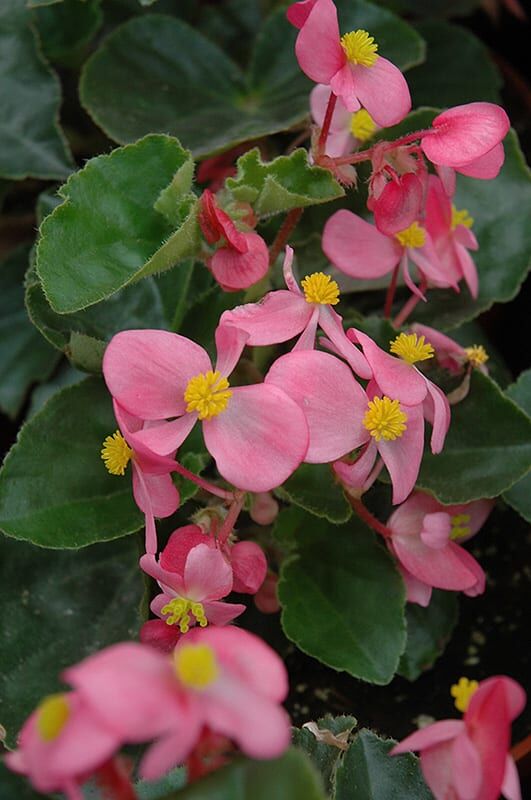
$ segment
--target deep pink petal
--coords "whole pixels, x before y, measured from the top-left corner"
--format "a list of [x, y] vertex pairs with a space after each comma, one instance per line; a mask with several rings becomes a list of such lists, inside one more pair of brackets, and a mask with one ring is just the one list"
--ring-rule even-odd
[[402, 249], [396, 240], [381, 233], [372, 225], [348, 210], [342, 209], [333, 214], [324, 226], [322, 242], [323, 251], [332, 264], [351, 277], [367, 279], [377, 278], [390, 273], [400, 260]]
[[352, 67], [356, 89], [356, 93], [361, 103], [367, 110], [375, 122], [382, 127], [388, 127], [399, 123], [411, 111], [411, 98], [407, 82], [399, 68], [383, 57], [379, 56], [374, 64], [370, 68], [359, 65]]
[[465, 726], [462, 720], [442, 720], [419, 730], [407, 737], [398, 744], [390, 751], [392, 755], [397, 755], [411, 751], [422, 751], [441, 743], [453, 739], [465, 730]]
[[317, 0], [300, 0], [300, 2], [296, 2], [289, 6], [286, 12], [286, 17], [291, 24], [298, 29], [302, 28], [315, 4]]
[[172, 533], [160, 555], [159, 564], [164, 570], [177, 573], [183, 576], [187, 557], [191, 549], [199, 544], [206, 544], [211, 547], [215, 546], [214, 539], [207, 534], [205, 534], [199, 526], [191, 524], [177, 529]]
[[205, 350], [190, 340], [177, 334], [159, 330], [129, 330], [118, 333], [111, 339], [103, 357], [103, 371], [106, 383], [113, 397], [129, 412], [143, 419], [161, 419], [181, 415], [185, 409], [184, 394], [189, 378], [211, 369], [210, 360]]
[[416, 332], [419, 336], [424, 335], [427, 342], [431, 344], [435, 351], [435, 357], [438, 363], [444, 368], [455, 374], [462, 371], [464, 361], [466, 360], [466, 353], [464, 348], [459, 344], [447, 336], [432, 328], [415, 322], [411, 327], [411, 331]]
[[372, 370], [366, 358], [348, 338], [344, 330], [342, 317], [330, 306], [321, 306], [319, 314], [319, 323], [321, 328], [325, 332], [333, 346], [336, 353], [344, 358], [350, 366], [354, 373], [363, 379], [368, 380], [373, 377]]
[[220, 551], [212, 548], [205, 544], [198, 544], [190, 550], [185, 564], [184, 579], [186, 598], [200, 602], [220, 599], [228, 595], [232, 589], [233, 580], [232, 569]]
[[522, 712], [526, 704], [526, 693], [520, 684], [510, 677], [504, 676], [494, 676], [482, 681], [474, 696], [474, 703], [471, 699], [466, 715], [467, 722], [474, 726], [493, 714], [494, 719], [498, 719], [498, 706], [505, 712], [510, 723]]
[[340, 38], [336, 7], [331, 0], [317, 0], [298, 35], [295, 46], [295, 53], [302, 71], [311, 79], [319, 83], [328, 84], [332, 78], [345, 62], [346, 58], [340, 44]]
[[203, 424], [204, 439], [208, 450], [216, 461], [218, 471], [228, 482], [241, 489], [254, 492], [267, 491], [283, 483], [301, 463], [307, 452], [309, 440], [308, 427], [303, 413], [294, 401], [278, 388], [270, 385], [263, 384], [235, 387], [225, 411], [210, 420], [205, 420]]
[[174, 625], [169, 625], [164, 621], [160, 619], [150, 619], [143, 624], [140, 630], [139, 636], [141, 643], [151, 646], [164, 653], [171, 653], [175, 646], [181, 635], [178, 626]]
[[433, 120], [432, 127], [435, 131], [422, 137], [421, 146], [428, 159], [434, 163], [458, 168], [465, 167], [479, 158], [487, 155], [495, 146], [499, 144], [509, 130], [510, 123], [506, 113], [500, 106], [485, 102], [476, 102], [457, 106], [441, 113]]
[[303, 331], [312, 316], [313, 308], [304, 298], [284, 289], [268, 293], [260, 302], [238, 306], [231, 310], [223, 313], [220, 320], [220, 324], [229, 323], [241, 328], [249, 334], [248, 345], [267, 345], [279, 343], [289, 340]]
[[234, 325], [226, 324], [219, 324], [215, 332], [215, 338], [217, 353], [217, 359], [215, 369], [221, 373], [224, 377], [228, 377], [232, 373], [238, 362], [249, 337], [249, 334], [241, 328]]
[[503, 165], [505, 157], [504, 147], [501, 142], [492, 148], [489, 152], [482, 156], [473, 160], [473, 161], [459, 167], [458, 171], [463, 174], [472, 178], [489, 180], [497, 177]]
[[456, 244], [456, 252], [458, 259], [461, 272], [469, 289], [471, 296], [475, 299], [477, 298], [479, 289], [479, 280], [476, 266], [472, 258], [466, 249], [459, 244]]
[[269, 267], [269, 253], [266, 243], [258, 234], [252, 232], [243, 234], [247, 244], [247, 250], [244, 254], [231, 247], [221, 247], [213, 255], [209, 265], [214, 277], [223, 289], [227, 291], [236, 291], [250, 287], [259, 281], [267, 274]]
[[233, 572], [233, 590], [237, 592], [255, 594], [263, 583], [265, 579], [267, 571], [267, 560], [261, 547], [254, 542], [248, 541], [239, 541], [231, 548], [230, 556]]
[[383, 440], [375, 444], [389, 472], [393, 486], [393, 492], [392, 503], [397, 504], [403, 502], [411, 492], [414, 487], [419, 471], [422, 458], [424, 439], [424, 420], [421, 408], [417, 406], [408, 406], [404, 404], [401, 408], [407, 416], [406, 429], [400, 438], [393, 441]]
[[372, 209], [374, 213], [375, 223], [378, 230], [386, 235], [393, 235], [408, 228], [419, 217], [424, 194], [422, 183], [414, 173], [407, 173], [398, 180], [392, 180], [388, 182], [379, 197], [374, 201]]
[[435, 164], [436, 172], [442, 182], [444, 188], [449, 198], [454, 196], [456, 189], [456, 175], [455, 171], [452, 167]]
[[434, 175], [430, 175], [428, 181], [428, 190], [426, 199], [425, 214], [425, 226], [435, 244], [440, 238], [447, 237], [451, 228], [452, 214], [452, 205], [450, 199], [440, 178]]
[[452, 741], [452, 755], [453, 779], [455, 787], [458, 793], [459, 800], [475, 800], [481, 787], [482, 779], [482, 766], [480, 756], [472, 741], [471, 741], [466, 732], [463, 732]]

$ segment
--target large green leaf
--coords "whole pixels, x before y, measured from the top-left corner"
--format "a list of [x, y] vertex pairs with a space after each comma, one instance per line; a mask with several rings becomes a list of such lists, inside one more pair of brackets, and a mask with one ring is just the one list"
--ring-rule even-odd
[[[37, 252], [37, 271], [50, 304], [56, 312], [65, 313], [77, 311], [104, 299], [133, 281], [168, 268], [193, 254], [198, 246], [198, 231], [194, 203], [182, 197], [190, 188], [193, 166], [190, 155], [174, 138], [162, 135], [149, 135], [138, 142], [90, 160], [80, 172], [74, 174], [59, 191], [64, 200], [43, 222]], [[167, 218], [169, 207], [177, 216], [172, 225]], [[183, 214], [179, 225], [177, 219], [180, 209]]]
[[140, 622], [140, 608], [144, 585], [138, 565], [139, 549], [135, 540], [91, 547], [75, 553], [45, 551], [35, 546], [1, 537], [0, 591], [4, 616], [0, 637], [2, 664], [0, 703], [0, 720], [6, 729], [8, 746], [13, 747], [18, 732], [25, 718], [42, 697], [58, 690], [60, 673], [63, 669], [108, 644], [136, 636]]
[[481, 0], [377, 0], [378, 3], [391, 9], [397, 13], [417, 16], [420, 17], [444, 17], [465, 16], [481, 4]]
[[465, 399], [452, 407], [452, 420], [443, 450], [438, 456], [425, 451], [417, 486], [432, 493], [443, 503], [461, 503], [487, 497], [496, 497], [519, 480], [527, 471], [531, 462], [531, 419], [503, 394], [499, 387], [488, 377], [474, 369], [469, 394]]
[[271, 800], [276, 797], [280, 800], [326, 800], [320, 778], [307, 757], [299, 750], [292, 748], [279, 758], [267, 761], [255, 761], [248, 759], [238, 759], [228, 766], [217, 771], [179, 791], [166, 796], [163, 800]]
[[3, 800], [42, 800], [43, 795], [34, 791], [26, 779], [12, 772], [0, 761], [0, 795]]
[[[308, 113], [308, 95], [312, 85], [299, 69], [294, 53], [294, 44], [297, 32], [287, 21], [281, 8], [268, 19], [257, 37], [247, 76], [212, 42], [180, 20], [155, 14], [132, 19], [111, 34], [84, 66], [80, 86], [81, 101], [95, 121], [114, 140], [124, 144], [151, 131], [169, 132], [177, 136], [198, 156], [214, 153], [241, 142], [288, 129], [304, 120]], [[337, 5], [345, 30], [357, 27], [369, 28], [380, 44], [380, 51], [404, 68], [420, 62], [424, 53], [422, 41], [414, 30], [388, 12], [360, 0], [343, 0]]]
[[404, 585], [388, 553], [376, 542], [373, 534], [355, 517], [346, 525], [338, 527], [306, 514], [301, 520], [296, 536], [296, 551], [283, 562], [278, 589], [282, 610], [282, 623], [285, 633], [300, 649], [331, 667], [367, 681], [379, 684], [388, 683], [394, 675], [405, 644], [405, 629], [404, 612], [405, 596]]
[[45, 406], [24, 425], [0, 472], [0, 529], [10, 536], [53, 548], [77, 548], [99, 541], [114, 539], [140, 529], [144, 520], [133, 500], [129, 475], [122, 477], [109, 475], [100, 457], [102, 440], [117, 429], [112, 409], [111, 399], [101, 379], [89, 378], [81, 383], [65, 388], [52, 397]]
[[425, 608], [413, 603], [408, 604], [406, 610], [407, 632], [407, 640], [406, 647], [399, 664], [398, 673], [410, 680], [416, 680], [422, 672], [432, 667], [434, 662], [444, 649], [456, 624], [458, 616], [458, 603], [456, 594], [448, 591], [434, 590], [429, 605]]
[[394, 757], [389, 757], [389, 752], [396, 741], [382, 739], [371, 731], [364, 729], [358, 734], [346, 753], [336, 773], [336, 791], [335, 800], [434, 800], [423, 779], [418, 759], [410, 754]]
[[[293, 740], [295, 744], [306, 752], [320, 773], [330, 795], [334, 797], [336, 769], [346, 749], [353, 730], [357, 724], [357, 720], [351, 716], [343, 716], [335, 717], [328, 715], [316, 721], [317, 726], [322, 733], [319, 738], [307, 728], [295, 728], [293, 732]], [[335, 736], [337, 741], [332, 740]]]
[[317, 465], [313, 464], [303, 464], [297, 470], [282, 486], [275, 490], [275, 494], [280, 498], [292, 503], [317, 516], [337, 524], [345, 522], [349, 519], [352, 513], [351, 507], [346, 499], [342, 489], [334, 479], [330, 466], [326, 464]]
[[34, 19], [38, 32], [44, 54], [51, 61], [69, 67], [76, 67], [83, 56], [89, 44], [103, 23], [103, 14], [100, 7], [100, 0], [68, 0], [62, 3], [37, 8], [34, 13]]
[[28, 246], [21, 246], [0, 264], [0, 409], [12, 417], [17, 415], [32, 384], [47, 379], [58, 362], [59, 356], [42, 338], [31, 324], [24, 307], [24, 275], [27, 267], [29, 250]]
[[25, 0], [3, 0], [0, 4], [0, 71], [2, 86], [2, 110], [0, 124], [0, 177], [19, 179], [30, 176], [40, 178], [65, 178], [73, 167], [71, 155], [58, 124], [58, 115], [61, 98], [59, 83], [57, 77], [44, 60], [37, 45], [36, 36], [30, 24], [30, 12], [26, 7]]
[[[531, 523], [531, 472], [528, 472], [525, 476], [503, 494], [503, 498], [525, 519]], [[507, 389], [506, 394], [522, 409], [531, 417], [531, 370], [527, 370], [520, 375], [517, 382], [513, 384]]]

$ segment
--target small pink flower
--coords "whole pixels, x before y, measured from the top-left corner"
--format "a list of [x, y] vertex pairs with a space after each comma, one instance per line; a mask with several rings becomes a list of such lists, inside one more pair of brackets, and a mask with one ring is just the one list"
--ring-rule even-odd
[[122, 744], [122, 740], [111, 720], [102, 718], [78, 691], [48, 696], [26, 721], [20, 733], [17, 750], [5, 755], [4, 760], [7, 766], [15, 772], [27, 776], [34, 788], [41, 793], [64, 792], [69, 800], [82, 800], [81, 785], [100, 767], [105, 763]]
[[386, 524], [393, 534], [387, 543], [398, 561], [405, 578], [409, 601], [428, 606], [433, 588], [461, 591], [470, 596], [481, 594], [485, 588], [485, 576], [480, 564], [460, 545], [480, 530], [494, 505], [494, 501], [480, 500], [467, 504], [444, 506], [427, 494], [415, 492], [394, 512]]
[[304, 415], [297, 405], [281, 390], [264, 384], [230, 387], [227, 379], [236, 365], [248, 338], [244, 331], [233, 326], [220, 325], [215, 333], [218, 355], [215, 370], [206, 351], [189, 339], [170, 332], [154, 330], [123, 331], [114, 336], [105, 351], [103, 369], [108, 388], [119, 404], [135, 416], [154, 424], [136, 434], [136, 439], [151, 451], [160, 455], [171, 453], [183, 442], [197, 420], [201, 420], [206, 447], [216, 461], [220, 474], [233, 485], [248, 491], [267, 491], [283, 483], [304, 459], [308, 445], [308, 431]]
[[397, 755], [413, 750], [420, 751], [421, 765], [425, 780], [437, 800], [497, 800], [501, 793], [509, 800], [521, 800], [519, 781], [515, 764], [509, 753], [510, 745], [511, 722], [519, 715], [525, 706], [526, 696], [521, 686], [509, 677], [495, 676], [479, 683], [462, 678], [452, 689], [458, 709], [465, 712], [462, 720], [443, 720], [428, 726], [414, 733], [393, 748], [390, 754]]
[[[325, 147], [325, 153], [331, 157], [339, 157], [350, 153], [360, 145], [370, 140], [379, 128], [365, 109], [361, 109], [353, 113], [347, 111], [341, 100], [337, 101], [333, 114]], [[317, 84], [310, 94], [310, 106], [313, 119], [318, 126], [322, 128], [331, 91], [328, 86]]]
[[279, 504], [270, 492], [252, 494], [251, 505], [249, 513], [252, 520], [257, 524], [266, 526], [272, 524], [278, 516], [279, 510]]
[[300, 29], [296, 42], [295, 51], [301, 70], [313, 81], [330, 86], [334, 94], [340, 98], [348, 111], [353, 113], [363, 106], [378, 125], [385, 127], [396, 124], [404, 118], [411, 108], [411, 100], [407, 83], [400, 70], [388, 60], [377, 54], [378, 45], [365, 30], [355, 30], [340, 37], [336, 6], [331, 0], [317, 0]]
[[178, 641], [171, 658], [143, 644], [125, 643], [112, 646], [67, 670], [64, 677], [100, 717], [122, 740], [133, 743], [156, 739], [142, 759], [139, 772], [145, 779], [155, 779], [185, 761], [199, 741], [205, 725], [213, 732], [231, 738], [250, 757], [262, 759], [275, 758], [288, 748], [291, 736], [289, 718], [280, 705], [286, 696], [288, 687], [286, 670], [280, 657], [257, 637], [233, 626], [221, 628], [194, 629]]
[[232, 219], [218, 206], [214, 195], [207, 189], [202, 193], [198, 218], [204, 236], [209, 244], [218, 244], [218, 248], [209, 261], [209, 266], [214, 277], [225, 291], [237, 291], [255, 284], [267, 274], [269, 267], [269, 253], [265, 241], [255, 232], [239, 232]]
[[348, 360], [352, 368], [361, 378], [368, 379], [372, 376], [366, 361], [360, 352], [349, 343], [343, 330], [342, 319], [331, 307], [339, 302], [339, 288], [336, 282], [322, 272], [306, 276], [302, 282], [303, 292], [296, 281], [292, 271], [293, 249], [287, 245], [284, 263], [284, 277], [288, 290], [278, 290], [266, 294], [260, 302], [242, 305], [223, 313], [220, 320], [220, 325], [229, 324], [248, 333], [247, 344], [259, 346], [282, 343], [302, 333], [293, 350], [312, 350], [315, 346], [316, 333], [318, 325], [334, 344], [336, 349]]
[[487, 362], [489, 357], [482, 345], [473, 345], [469, 347], [464, 347], [454, 340], [438, 331], [430, 327], [415, 322], [411, 327], [412, 331], [425, 337], [434, 348], [434, 357], [441, 367], [453, 374], [460, 374], [467, 364], [478, 369], [484, 374], [488, 374]]

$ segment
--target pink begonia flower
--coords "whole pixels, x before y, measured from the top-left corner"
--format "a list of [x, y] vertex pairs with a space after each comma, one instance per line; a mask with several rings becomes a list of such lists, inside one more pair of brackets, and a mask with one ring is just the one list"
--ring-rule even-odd
[[301, 283], [303, 292], [296, 281], [292, 271], [293, 249], [287, 245], [283, 269], [284, 277], [288, 290], [276, 290], [265, 295], [260, 302], [242, 305], [223, 313], [219, 325], [230, 324], [248, 333], [247, 344], [259, 346], [282, 343], [302, 333], [293, 350], [312, 350], [315, 346], [315, 338], [318, 324], [337, 349], [349, 363], [356, 374], [365, 379], [369, 379], [372, 373], [363, 355], [347, 339], [343, 330], [342, 319], [331, 307], [339, 302], [339, 286], [330, 276], [323, 273], [315, 273], [305, 277]]
[[296, 2], [289, 6], [286, 12], [286, 17], [291, 24], [298, 29], [302, 28], [315, 4], [318, 0], [300, 0], [300, 2]]
[[157, 425], [142, 430], [135, 435], [148, 449], [160, 455], [171, 453], [184, 441], [198, 419], [202, 421], [205, 445], [216, 462], [220, 474], [229, 482], [240, 489], [257, 492], [270, 490], [284, 482], [304, 459], [308, 445], [308, 430], [303, 411], [279, 388], [262, 384], [231, 387], [227, 379], [236, 365], [248, 338], [244, 331], [231, 326], [219, 325], [215, 335], [218, 354], [214, 372], [208, 354], [201, 346], [180, 335], [160, 330], [134, 330], [120, 332], [111, 339], [103, 358], [103, 372], [110, 392], [120, 405], [143, 420], [158, 421]]
[[121, 745], [122, 740], [111, 720], [102, 719], [87, 700], [76, 691], [47, 696], [26, 721], [19, 735], [17, 750], [6, 754], [4, 760], [9, 769], [27, 777], [36, 790], [43, 793], [63, 792], [69, 800], [82, 800], [81, 785], [100, 767], [106, 762]]
[[214, 195], [208, 189], [203, 192], [200, 201], [200, 208], [198, 219], [202, 232], [209, 244], [221, 244], [210, 259], [208, 265], [214, 277], [225, 291], [236, 291], [247, 288], [260, 280], [267, 274], [269, 267], [269, 253], [265, 241], [255, 232], [239, 232], [233, 221], [226, 212], [219, 208]]
[[501, 793], [509, 800], [521, 800], [519, 780], [515, 764], [509, 753], [510, 745], [511, 722], [519, 715], [525, 706], [526, 696], [522, 687], [511, 678], [504, 676], [494, 676], [478, 683], [463, 678], [451, 689], [458, 709], [464, 711], [463, 720], [443, 720], [428, 726], [410, 735], [391, 750], [390, 755], [397, 755], [413, 750], [420, 751], [421, 766], [424, 777], [436, 800], [497, 800]]
[[129, 413], [114, 400], [113, 405], [115, 415], [120, 430], [104, 439], [101, 456], [110, 474], [123, 476], [130, 460], [132, 472], [133, 495], [138, 506], [145, 515], [146, 539], [146, 552], [154, 554], [157, 550], [157, 541], [155, 523], [155, 517], [162, 518], [168, 517], [176, 511], [180, 503], [179, 493], [170, 476], [175, 464], [173, 457], [160, 456], [150, 451], [138, 438], [136, 434], [146, 426], [143, 420]]
[[425, 337], [434, 348], [434, 356], [439, 365], [453, 374], [460, 374], [467, 364], [478, 369], [484, 374], [488, 375], [488, 367], [486, 366], [489, 356], [482, 345], [475, 345], [464, 347], [454, 340], [431, 327], [414, 322], [411, 326], [411, 331]]
[[471, 597], [480, 594], [485, 590], [485, 575], [480, 565], [460, 544], [475, 534], [483, 525], [494, 506], [494, 500], [481, 500], [466, 504], [444, 506], [427, 494], [415, 492], [393, 513], [386, 524], [393, 534], [386, 542], [398, 561], [405, 580], [409, 601], [424, 606], [429, 605], [433, 588], [464, 592]]
[[[379, 128], [365, 109], [361, 109], [353, 113], [347, 111], [341, 100], [338, 100], [333, 113], [325, 147], [325, 153], [331, 157], [339, 157], [350, 153], [360, 145], [370, 140]], [[323, 126], [327, 106], [331, 91], [328, 86], [317, 84], [310, 94], [310, 107], [313, 120], [319, 127]]]
[[478, 292], [478, 279], [477, 270], [468, 250], [477, 250], [479, 246], [476, 238], [471, 229], [474, 221], [466, 209], [460, 210], [453, 206], [440, 179], [432, 174], [428, 182], [428, 191], [426, 199], [426, 228], [429, 232], [445, 274], [453, 277], [455, 284], [464, 278], [473, 298], [477, 298]]
[[331, 354], [313, 350], [298, 350], [282, 356], [275, 361], [264, 379], [265, 384], [276, 386], [284, 391], [298, 404], [305, 414], [309, 430], [309, 446], [305, 458], [306, 463], [327, 463], [338, 459], [365, 443], [368, 435], [363, 423], [368, 401], [366, 393], [355, 379], [349, 366]]
[[396, 124], [404, 118], [411, 108], [411, 99], [406, 80], [399, 69], [388, 60], [377, 54], [378, 45], [365, 30], [355, 30], [340, 37], [337, 10], [332, 0], [317, 0], [301, 28], [296, 40], [295, 51], [301, 70], [313, 81], [330, 86], [334, 94], [341, 99], [347, 110], [352, 113], [363, 106], [378, 125], [385, 127]]
[[322, 248], [325, 254], [334, 266], [351, 277], [369, 280], [379, 278], [390, 273], [399, 265], [406, 284], [411, 291], [421, 299], [425, 299], [422, 293], [412, 280], [409, 270], [408, 260], [413, 261], [420, 273], [431, 285], [441, 288], [451, 287], [458, 290], [453, 276], [446, 274], [438, 256], [428, 231], [415, 222], [404, 230], [392, 236], [384, 235], [374, 226], [352, 212], [342, 209], [333, 214], [326, 223], [323, 231]]
[[280, 704], [287, 695], [288, 685], [286, 669], [280, 657], [260, 639], [247, 631], [232, 626], [221, 628], [194, 629], [180, 639], [170, 657], [139, 643], [122, 643], [109, 647], [65, 671], [64, 677], [123, 740], [133, 743], [156, 739], [144, 756], [140, 765], [140, 776], [150, 780], [158, 778], [175, 766], [184, 762], [198, 742], [204, 727], [235, 741], [243, 752], [253, 758], [266, 759], [278, 757], [288, 748], [291, 737], [289, 717]]
[[409, 172], [403, 175], [394, 175], [386, 183], [379, 195], [369, 195], [368, 207], [373, 213], [376, 226], [380, 232], [389, 236], [393, 236], [409, 228], [419, 218], [423, 206], [425, 193], [423, 180], [416, 174]]

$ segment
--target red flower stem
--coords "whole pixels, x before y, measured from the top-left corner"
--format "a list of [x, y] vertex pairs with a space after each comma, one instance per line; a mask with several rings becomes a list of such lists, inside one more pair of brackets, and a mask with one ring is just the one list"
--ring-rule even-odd
[[303, 208], [296, 208], [288, 212], [270, 248], [269, 262], [270, 266], [274, 264], [279, 254], [284, 248], [290, 235], [298, 223], [303, 213]]
[[319, 137], [317, 147], [317, 151], [319, 155], [324, 154], [331, 123], [337, 100], [337, 96], [331, 91], [327, 106], [323, 123]]
[[95, 772], [94, 777], [97, 784], [105, 793], [105, 797], [109, 800], [137, 800], [137, 796], [130, 779], [130, 771], [124, 759], [116, 757], [111, 759], [107, 762]]
[[[420, 298], [416, 295], [412, 294], [399, 313], [396, 317], [393, 322], [394, 327], [398, 327], [402, 326], [420, 301]], [[422, 294], [426, 293], [427, 285], [427, 279], [422, 278], [419, 288]]]
[[233, 501], [234, 497], [234, 494], [223, 489], [205, 480], [188, 470], [176, 461], [173, 470], [175, 472], [194, 483], [206, 491], [226, 501]]
[[397, 284], [399, 269], [399, 263], [393, 270], [391, 281], [387, 291], [384, 308], [384, 318], [388, 320], [391, 316], [392, 307]]
[[391, 530], [377, 519], [366, 507], [362, 501], [363, 500], [347, 495], [348, 499], [352, 507], [363, 521], [373, 530], [385, 538], [388, 538], [392, 536]]
[[227, 540], [231, 533], [242, 509], [246, 493], [242, 492], [235, 495], [232, 503], [218, 533], [217, 538], [222, 545]]
[[388, 151], [397, 147], [407, 145], [432, 132], [432, 128], [412, 133], [393, 141], [387, 143], [379, 142], [372, 147], [357, 153], [350, 155], [331, 159], [336, 166], [347, 164], [353, 164], [371, 159], [377, 146], [381, 150]]

